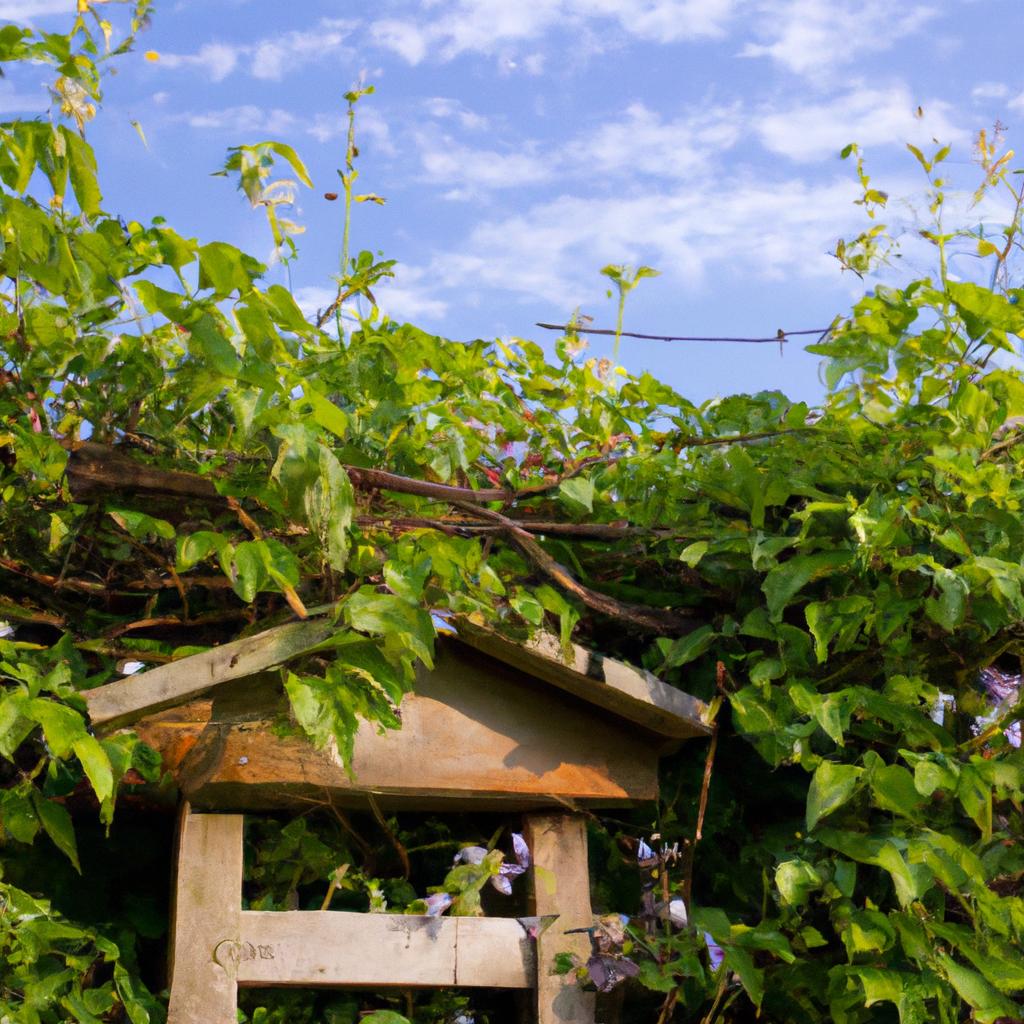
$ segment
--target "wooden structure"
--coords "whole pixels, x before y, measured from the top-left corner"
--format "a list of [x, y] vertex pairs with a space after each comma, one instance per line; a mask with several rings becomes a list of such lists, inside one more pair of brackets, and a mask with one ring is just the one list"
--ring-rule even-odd
[[[553, 637], [522, 645], [461, 623], [457, 637], [440, 640], [435, 670], [420, 672], [415, 692], [401, 702], [402, 729], [381, 734], [367, 724], [357, 732], [352, 778], [331, 750], [315, 751], [300, 735], [284, 736], [268, 727], [285, 710], [276, 677], [264, 671], [323, 640], [330, 626], [313, 620], [282, 627], [86, 693], [95, 727], [130, 724], [165, 757], [185, 796], [179, 840], [169, 1024], [234, 1024], [238, 986], [362, 987], [465, 986], [536, 990], [536, 1019], [543, 1024], [591, 1024], [594, 997], [549, 969], [555, 952], [570, 950], [589, 956], [588, 937], [564, 932], [592, 924], [584, 817], [573, 808], [613, 806], [656, 797], [658, 756], [682, 740], [707, 733], [700, 702], [643, 672], [576, 648], [568, 665]], [[359, 807], [370, 794], [383, 807], [522, 811], [524, 833], [542, 881], [532, 885], [531, 915], [559, 914], [556, 924], [534, 941], [516, 918], [425, 917], [334, 912], [254, 912], [241, 910], [243, 812], [282, 807], [313, 798]]]

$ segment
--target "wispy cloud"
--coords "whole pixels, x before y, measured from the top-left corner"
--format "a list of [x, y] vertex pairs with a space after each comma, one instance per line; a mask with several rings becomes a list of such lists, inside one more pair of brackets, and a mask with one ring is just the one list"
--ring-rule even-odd
[[753, 24], [755, 33], [763, 41], [746, 43], [739, 55], [747, 57], [768, 57], [794, 73], [816, 77], [827, 76], [869, 53], [889, 49], [901, 39], [915, 33], [937, 14], [936, 9], [921, 4], [905, 5], [894, 4], [889, 0], [756, 0]]
[[864, 146], [913, 143], [928, 146], [934, 137], [945, 143], [969, 142], [970, 134], [957, 123], [954, 110], [948, 103], [929, 99], [920, 105], [923, 116], [918, 116], [918, 102], [904, 85], [883, 89], [861, 86], [825, 101], [797, 105], [764, 113], [755, 119], [753, 127], [767, 149], [796, 161], [813, 161], [835, 156], [847, 143], [856, 142]]
[[165, 53], [160, 55], [159, 65], [168, 69], [191, 68], [202, 72], [214, 82], [220, 82], [235, 70], [239, 63], [240, 58], [248, 49], [240, 46], [217, 43], [204, 44], [195, 54], [183, 54]]
[[52, 15], [61, 15], [68, 17], [72, 12], [72, 5], [65, 0], [0, 0], [0, 18], [22, 23], [29, 22], [34, 18]]
[[[374, 287], [374, 295], [382, 312], [393, 320], [422, 321], [426, 320], [441, 321], [450, 305], [436, 295], [437, 286], [433, 275], [426, 270], [398, 265], [395, 278]], [[295, 300], [306, 316], [312, 319], [332, 304], [337, 294], [336, 289], [315, 285], [296, 288], [294, 294]], [[346, 306], [344, 316], [357, 313]]]
[[536, 151], [532, 144], [521, 145], [515, 150], [480, 149], [460, 144], [449, 136], [435, 133], [421, 133], [417, 138], [421, 164], [427, 180], [447, 187], [449, 197], [463, 199], [476, 197], [479, 193], [495, 189], [521, 188], [550, 180], [554, 172], [552, 163]]
[[798, 179], [773, 181], [734, 178], [706, 184], [649, 191], [637, 196], [583, 197], [566, 196], [536, 204], [525, 211], [479, 223], [454, 251], [439, 254], [429, 269], [443, 296], [448, 290], [461, 295], [490, 288], [533, 300], [542, 299], [569, 307], [597, 298], [596, 269], [606, 262], [645, 262], [661, 269], [669, 286], [699, 287], [716, 267], [769, 280], [818, 277], [834, 272], [835, 263], [827, 254], [839, 232], [858, 223], [859, 212], [851, 205], [857, 191], [847, 178], [813, 185]]
[[259, 79], [276, 81], [314, 61], [337, 55], [343, 49], [353, 27], [353, 22], [336, 18], [323, 18], [310, 30], [295, 30], [249, 43], [206, 43], [193, 54], [162, 53], [158, 65], [169, 69], [190, 68], [205, 74], [214, 82], [219, 82], [237, 70], [241, 70]]
[[431, 97], [425, 101], [424, 107], [428, 115], [436, 120], [455, 121], [461, 128], [472, 131], [488, 129], [490, 122], [488, 118], [472, 110], [460, 101], [446, 97]]
[[981, 82], [971, 90], [971, 97], [977, 100], [996, 99], [1003, 98], [1009, 94], [1009, 87], [1003, 83], [995, 82]]
[[[505, 0], [455, 0], [440, 13], [436, 0], [421, 0], [417, 16], [381, 18], [370, 24], [370, 37], [379, 45], [396, 53], [412, 65], [429, 57], [446, 62], [466, 52], [500, 56], [509, 45], [536, 40], [556, 31], [573, 33], [585, 27], [604, 24], [614, 32], [635, 38], [661, 43], [722, 36], [736, 6], [736, 0], [533, 0], [529, 3], [510, 3]], [[525, 58], [527, 71], [539, 72], [542, 56], [534, 53]]]
[[241, 105], [198, 113], [186, 113], [178, 116], [174, 119], [183, 121], [192, 128], [224, 131], [228, 136], [254, 132], [272, 134], [286, 132], [293, 128], [296, 122], [293, 114], [281, 109], [266, 109], [253, 105]]
[[566, 152], [575, 155], [578, 167], [592, 173], [595, 169], [607, 174], [643, 174], [669, 179], [680, 178], [711, 169], [721, 160], [722, 155], [739, 141], [743, 131], [742, 113], [738, 104], [706, 108], [703, 104], [675, 119], [666, 119], [640, 102], [627, 107], [624, 118], [610, 121], [566, 147]]

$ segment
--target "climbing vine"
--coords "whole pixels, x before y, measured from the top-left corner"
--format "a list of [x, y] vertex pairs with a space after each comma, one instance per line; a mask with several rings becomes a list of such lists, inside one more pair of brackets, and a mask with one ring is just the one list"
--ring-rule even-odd
[[[50, 117], [0, 123], [0, 824], [0, 1022], [159, 1021], [162, 1004], [151, 945], [161, 941], [166, 864], [140, 871], [131, 909], [90, 904], [85, 889], [143, 848], [118, 839], [141, 815], [174, 799], [152, 753], [128, 732], [97, 736], [89, 726], [82, 691], [297, 617], [324, 616], [332, 623], [329, 660], [299, 653], [281, 670], [295, 721], [318, 745], [333, 741], [345, 757], [361, 718], [397, 728], [396, 708], [420, 664], [431, 665], [435, 634], [470, 619], [521, 637], [541, 627], [643, 666], [703, 698], [716, 713], [716, 756], [693, 744], [667, 763], [660, 806], [593, 820], [594, 896], [607, 938], [599, 965], [560, 964], [603, 989], [612, 970], [636, 1019], [789, 1021], [1016, 1021], [1024, 1015], [1024, 876], [1020, 676], [1024, 637], [1024, 383], [1016, 357], [1024, 324], [1019, 273], [1022, 184], [996, 139], [979, 138], [979, 196], [1006, 191], [1011, 220], [962, 233], [946, 225], [945, 149], [914, 153], [928, 179], [937, 275], [875, 287], [817, 343], [829, 394], [815, 409], [772, 391], [693, 404], [661, 382], [593, 361], [573, 330], [548, 349], [524, 340], [457, 343], [377, 315], [372, 289], [392, 264], [345, 252], [335, 305], [311, 322], [260, 262], [225, 241], [201, 241], [106, 210], [89, 133], [108, 61], [128, 55], [150, 12], [148, 0], [131, 3], [123, 19], [86, 0], [67, 35], [0, 27], [0, 62], [50, 76]], [[395, 818], [348, 823], [310, 815], [252, 832], [248, 898], [265, 906], [322, 905], [334, 897], [375, 910], [418, 908], [427, 885], [439, 888], [460, 848], [478, 846], [497, 875], [490, 830]], [[310, 180], [299, 154], [276, 142], [232, 147], [225, 164], [292, 260], [297, 226], [283, 216], [288, 190]], [[361, 1007], [347, 998], [320, 1010], [296, 993], [250, 1007], [251, 1020], [353, 1020]], [[835, 251], [847, 268], [864, 275], [889, 246], [879, 223]], [[472, 1013], [463, 997], [447, 993], [421, 1005], [381, 1004], [380, 1012], [459, 1022]], [[641, 914], [650, 862], [668, 849], [652, 919]], [[949, 275], [949, 254], [970, 247], [981, 269], [968, 281]], [[878, 216], [886, 204], [859, 162], [864, 206]], [[428, 857], [416, 888], [400, 855], [420, 846]], [[341, 178], [351, 202], [355, 157], [351, 138]], [[622, 300], [640, 276], [612, 267]]]

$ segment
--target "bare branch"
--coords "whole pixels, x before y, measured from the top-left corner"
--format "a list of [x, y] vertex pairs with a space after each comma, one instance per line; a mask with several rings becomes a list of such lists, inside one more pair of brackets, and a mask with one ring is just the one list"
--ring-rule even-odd
[[565, 333], [587, 334], [628, 337], [637, 339], [667, 342], [677, 341], [696, 342], [744, 343], [759, 344], [774, 343], [785, 344], [790, 336], [813, 335], [824, 336], [832, 330], [831, 326], [825, 328], [793, 331], [784, 331], [780, 328], [774, 336], [757, 338], [745, 337], [672, 336], [656, 335], [624, 331], [620, 332], [610, 329], [586, 328], [571, 324], [561, 325], [537, 322], [536, 326], [543, 329], [561, 331]]

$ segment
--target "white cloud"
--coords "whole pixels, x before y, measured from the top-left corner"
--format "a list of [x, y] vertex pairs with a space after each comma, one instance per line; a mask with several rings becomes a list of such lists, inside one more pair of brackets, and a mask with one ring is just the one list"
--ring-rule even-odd
[[887, 0], [758, 0], [754, 30], [765, 42], [746, 44], [740, 55], [747, 57], [769, 57], [794, 73], [813, 76], [823, 76], [870, 53], [887, 49], [903, 37], [915, 33], [935, 15], [934, 9], [920, 4], [908, 5], [904, 8]]
[[552, 177], [553, 165], [550, 160], [536, 153], [532, 144], [523, 144], [517, 150], [506, 152], [473, 148], [459, 144], [449, 136], [433, 132], [418, 134], [417, 139], [422, 167], [428, 180], [450, 187], [450, 198], [471, 198], [482, 190], [516, 188], [548, 181]]
[[1024, 91], [1008, 102], [1006, 107], [1011, 110], [1024, 110]]
[[709, 181], [703, 188], [688, 184], [633, 196], [593, 197], [562, 196], [533, 206], [524, 212], [479, 223], [455, 251], [438, 255], [430, 270], [443, 295], [449, 288], [460, 295], [490, 287], [535, 301], [541, 299], [570, 307], [597, 297], [596, 269], [608, 262], [642, 262], [657, 267], [665, 274], [660, 287], [699, 286], [712, 269], [727, 269], [763, 279], [813, 278], [832, 273], [836, 264], [826, 254], [839, 234], [858, 225], [864, 215], [852, 205], [857, 189], [846, 177], [812, 185], [800, 180], [730, 179]]
[[983, 82], [972, 88], [971, 97], [977, 100], [994, 99], [999, 99], [1008, 95], [1009, 89], [1005, 84], [997, 82]]
[[279, 109], [266, 110], [254, 105], [239, 105], [218, 110], [180, 115], [178, 119], [183, 121], [193, 128], [219, 130], [235, 134], [254, 132], [273, 134], [286, 132], [294, 126], [295, 118], [289, 112]]
[[338, 18], [323, 18], [312, 30], [295, 30], [247, 44], [206, 43], [194, 54], [162, 53], [158, 66], [169, 68], [193, 68], [202, 71], [214, 82], [221, 81], [236, 70], [243, 69], [257, 79], [277, 80], [311, 62], [337, 55], [344, 47], [344, 43], [352, 31], [353, 23]]
[[0, 0], [0, 18], [18, 22], [29, 22], [32, 18], [53, 15], [62, 15], [69, 18], [73, 12], [73, 6], [66, 0], [12, 0]]
[[[396, 150], [391, 138], [389, 125], [377, 108], [371, 106], [359, 107], [356, 124], [356, 135], [360, 151], [365, 154], [372, 148], [386, 155], [393, 155]], [[347, 132], [347, 122], [344, 112], [340, 110], [332, 113], [318, 113], [309, 118], [304, 118], [304, 131], [321, 143], [344, 138]]]
[[246, 53], [246, 47], [215, 43], [202, 45], [195, 54], [187, 55], [164, 53], [160, 55], [159, 65], [170, 69], [185, 68], [194, 68], [204, 73], [214, 82], [221, 81], [234, 71], [238, 65], [240, 56]]
[[396, 269], [396, 276], [373, 290], [383, 312], [395, 320], [420, 321], [427, 320], [440, 321], [447, 313], [450, 304], [437, 296], [437, 286], [433, 276], [419, 269], [399, 265]]
[[266, 39], [258, 43], [254, 49], [251, 72], [256, 78], [278, 80], [296, 66], [340, 50], [352, 27], [350, 23], [340, 19], [322, 19], [315, 30], [287, 32], [280, 36]]
[[605, 122], [595, 133], [582, 135], [566, 148], [567, 153], [582, 154], [581, 164], [589, 174], [596, 169], [603, 172], [631, 175], [641, 173], [671, 179], [680, 178], [711, 168], [741, 137], [743, 126], [739, 105], [706, 109], [703, 105], [675, 120], [665, 120], [641, 103], [633, 103], [622, 120]]
[[[454, 0], [440, 14], [438, 0], [420, 0], [421, 17], [382, 18], [372, 24], [369, 31], [375, 43], [396, 53], [411, 64], [418, 64], [429, 56], [447, 61], [465, 53], [500, 54], [511, 45], [543, 38], [558, 28], [571, 34], [605, 21], [609, 32], [660, 43], [721, 36], [736, 7], [736, 0], [532, 0], [528, 3], [510, 3], [506, 0]], [[537, 75], [543, 66], [543, 55], [534, 52], [522, 58], [525, 69]], [[514, 60], [505, 52], [503, 60]]]
[[[432, 276], [422, 269], [398, 266], [395, 278], [385, 281], [373, 289], [381, 311], [392, 319], [402, 321], [442, 320], [448, 309], [448, 303], [436, 296], [436, 285]], [[337, 293], [335, 289], [322, 286], [305, 286], [294, 289], [294, 297], [301, 310], [311, 321], [322, 311], [328, 308], [336, 298]], [[357, 312], [346, 304], [343, 311], [344, 318], [349, 321]]]
[[455, 120], [464, 129], [472, 131], [486, 130], [490, 123], [488, 118], [473, 111], [457, 100], [445, 97], [432, 97], [425, 101], [425, 108], [429, 116], [438, 120]]
[[922, 104], [923, 117], [917, 117], [918, 103], [903, 85], [884, 89], [861, 87], [826, 101], [806, 104], [763, 114], [755, 119], [753, 127], [767, 149], [798, 161], [822, 159], [834, 156], [848, 143], [855, 142], [863, 146], [913, 143], [929, 147], [934, 137], [945, 143], [961, 143], [969, 141], [971, 135], [956, 124], [951, 107], [942, 101], [930, 100]]

